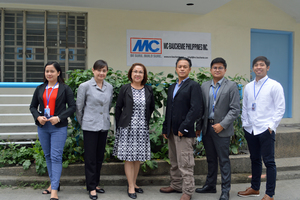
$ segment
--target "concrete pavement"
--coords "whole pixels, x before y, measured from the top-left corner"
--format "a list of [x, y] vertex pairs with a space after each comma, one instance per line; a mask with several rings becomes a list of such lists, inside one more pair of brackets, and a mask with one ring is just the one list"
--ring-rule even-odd
[[[41, 195], [42, 189], [35, 190], [30, 187], [13, 189], [15, 188], [6, 188], [0, 187], [0, 200], [10, 200], [14, 199], [23, 200], [50, 200], [50, 195]], [[277, 181], [276, 194], [274, 197], [277, 200], [300, 200], [300, 196], [297, 192], [299, 191], [300, 185], [300, 179], [295, 179], [291, 180], [283, 180]], [[181, 194], [176, 193], [168, 194], [160, 193], [159, 190], [161, 186], [143, 186], [144, 192], [143, 194], [138, 194], [137, 200], [180, 200]], [[60, 200], [88, 200], [89, 197], [87, 192], [83, 186], [65, 186], [61, 185], [61, 190], [58, 194]], [[98, 199], [109, 200], [131, 200], [127, 195], [126, 186], [104, 186], [106, 193], [102, 194], [98, 194]], [[251, 185], [248, 183], [244, 183], [240, 184], [232, 184], [232, 188], [230, 194], [230, 200], [243, 200], [246, 198], [238, 197], [237, 192], [245, 189]], [[218, 200], [221, 193], [220, 189], [220, 185], [217, 185], [217, 194], [201, 194], [195, 193], [192, 198], [194, 200]], [[265, 189], [265, 182], [263, 182], [261, 186], [261, 193], [260, 197], [250, 197], [245, 199], [252, 200], [260, 200], [263, 198]]]

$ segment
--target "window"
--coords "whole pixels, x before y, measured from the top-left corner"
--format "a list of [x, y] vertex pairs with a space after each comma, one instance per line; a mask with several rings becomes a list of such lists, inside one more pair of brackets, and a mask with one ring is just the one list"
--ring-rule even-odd
[[46, 11], [41, 12], [35, 11], [20, 11], [6, 10], [2, 9], [0, 15], [0, 43], [1, 47], [0, 58], [1, 64], [0, 77], [2, 82], [39, 82], [43, 81], [44, 64], [50, 61], [57, 61], [61, 65], [64, 77], [66, 77], [65, 71], [76, 69], [85, 69], [87, 42], [87, 13], [54, 12]]

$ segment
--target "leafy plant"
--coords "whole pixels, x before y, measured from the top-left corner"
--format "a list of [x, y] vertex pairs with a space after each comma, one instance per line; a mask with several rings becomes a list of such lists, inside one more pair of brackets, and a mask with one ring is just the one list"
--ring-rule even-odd
[[32, 151], [33, 149], [34, 155], [33, 153], [33, 157], [35, 160], [35, 164], [36, 172], [40, 175], [42, 175], [46, 173], [47, 171], [47, 166], [46, 161], [44, 155], [44, 153], [41, 146], [40, 142], [37, 140], [33, 146]]
[[43, 189], [49, 186], [50, 183], [47, 181], [43, 181], [45, 182], [35, 182], [30, 184], [31, 187], [33, 187], [33, 189]]

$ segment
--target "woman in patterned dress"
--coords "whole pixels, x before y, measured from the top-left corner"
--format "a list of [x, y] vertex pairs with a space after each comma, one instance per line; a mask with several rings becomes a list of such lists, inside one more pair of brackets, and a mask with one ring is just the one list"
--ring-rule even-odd
[[136, 181], [140, 166], [140, 161], [151, 160], [151, 155], [149, 133], [149, 121], [152, 113], [155, 107], [153, 92], [151, 86], [145, 85], [147, 81], [147, 71], [144, 65], [140, 63], [136, 63], [131, 66], [128, 73], [128, 77], [131, 83], [122, 86], [119, 93], [115, 110], [115, 117], [117, 130], [114, 147], [114, 155], [118, 157], [118, 159], [126, 161], [124, 167], [128, 183], [128, 196], [133, 199], [137, 198], [136, 193], [143, 193], [142, 189], [136, 185]]

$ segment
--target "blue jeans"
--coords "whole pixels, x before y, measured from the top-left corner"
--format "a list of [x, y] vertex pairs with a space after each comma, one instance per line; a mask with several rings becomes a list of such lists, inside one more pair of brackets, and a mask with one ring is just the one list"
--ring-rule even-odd
[[38, 134], [39, 138], [46, 160], [48, 172], [50, 179], [51, 183], [51, 187], [53, 190], [57, 190], [59, 186], [59, 183], [62, 170], [62, 156], [65, 143], [67, 136], [67, 126], [58, 128], [53, 125], [49, 122], [46, 122], [44, 126], [42, 127], [38, 127]]
[[266, 174], [267, 178], [266, 187], [266, 194], [271, 197], [275, 194], [276, 178], [276, 173], [277, 175], [275, 160], [274, 152], [275, 134], [274, 130], [271, 135], [268, 129], [260, 134], [256, 135], [251, 134], [244, 130], [245, 134], [245, 137], [247, 141], [250, 154], [252, 173], [251, 188], [255, 190], [259, 190], [260, 188], [262, 168], [262, 162], [261, 158], [263, 158], [263, 161], [266, 167]]

